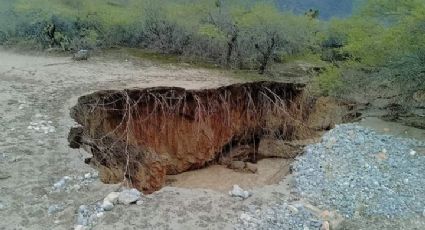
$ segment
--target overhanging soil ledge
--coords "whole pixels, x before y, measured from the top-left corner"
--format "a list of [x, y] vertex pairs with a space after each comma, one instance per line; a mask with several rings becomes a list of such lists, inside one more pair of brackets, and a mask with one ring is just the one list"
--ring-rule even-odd
[[[131, 186], [149, 193], [159, 189], [165, 184], [166, 175], [172, 175], [218, 163], [230, 166], [235, 162], [256, 162], [260, 159], [268, 157], [292, 158], [299, 153], [303, 144], [288, 144], [288, 142], [312, 138], [317, 129], [329, 128], [331, 124], [315, 124], [316, 130], [308, 123], [318, 123], [312, 119], [320, 100], [314, 100], [306, 96], [303, 85], [273, 82], [254, 82], [227, 86], [214, 89], [194, 90], [172, 87], [159, 87], [142, 89], [112, 90], [99, 91], [79, 98], [77, 105], [72, 108], [71, 116], [80, 126], [72, 128], [69, 135], [70, 146], [74, 148], [84, 148], [94, 155], [85, 161], [99, 170], [101, 179], [104, 183], [118, 183], [124, 181]], [[335, 103], [338, 108], [343, 108], [338, 115], [341, 121], [357, 116], [352, 107], [345, 104]], [[261, 143], [276, 139], [283, 143], [271, 151], [261, 151]], [[285, 151], [279, 150], [279, 146], [285, 146]], [[324, 120], [319, 115], [319, 120]]]

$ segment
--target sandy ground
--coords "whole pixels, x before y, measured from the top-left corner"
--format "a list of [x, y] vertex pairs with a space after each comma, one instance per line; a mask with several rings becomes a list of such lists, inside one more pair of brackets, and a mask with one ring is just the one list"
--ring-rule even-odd
[[[0, 223], [0, 229], [72, 229], [76, 223], [77, 210], [80, 205], [92, 204], [102, 199], [110, 192], [118, 189], [118, 185], [106, 185], [97, 180], [83, 185], [79, 189], [57, 192], [52, 191], [53, 184], [65, 176], [78, 177], [94, 171], [82, 160], [87, 156], [86, 152], [70, 149], [67, 145], [67, 134], [73, 123], [68, 114], [70, 108], [81, 95], [102, 89], [112, 89], [128, 87], [177, 86], [188, 88], [199, 88], [214, 87], [234, 83], [241, 80], [230, 79], [225, 71], [202, 69], [179, 65], [158, 64], [133, 58], [123, 53], [112, 56], [94, 57], [87, 62], [74, 62], [68, 57], [39, 56], [18, 54], [0, 50]], [[100, 218], [94, 229], [232, 229], [240, 214], [253, 206], [264, 207], [290, 197], [289, 189], [290, 175], [286, 177], [278, 184], [274, 184], [282, 178], [287, 168], [287, 161], [269, 159], [259, 163], [259, 174], [236, 173], [221, 166], [214, 166], [207, 169], [184, 173], [170, 178], [170, 185], [180, 187], [165, 187], [161, 190], [144, 198], [142, 205], [118, 206]], [[384, 123], [371, 119], [365, 119], [362, 124], [390, 134], [394, 134], [421, 139], [425, 137], [423, 130], [414, 129], [389, 123]], [[226, 193], [235, 182], [252, 191], [253, 196], [246, 200], [240, 202]], [[54, 204], [63, 206], [64, 209], [49, 216], [48, 208]]]
[[263, 159], [257, 162], [256, 166], [258, 170], [255, 174], [247, 172], [238, 172], [221, 165], [213, 165], [207, 168], [185, 172], [177, 175], [168, 176], [169, 186], [185, 188], [194, 188], [209, 189], [219, 191], [226, 193], [235, 183], [245, 189], [253, 189], [269, 185], [277, 184], [289, 174], [292, 160], [289, 160], [276, 158], [274, 159]]
[[[95, 171], [83, 163], [86, 152], [70, 149], [67, 145], [67, 134], [73, 123], [68, 114], [70, 108], [79, 96], [97, 90], [111, 88], [165, 86], [179, 86], [187, 88], [200, 88], [213, 87], [233, 83], [237, 81], [226, 76], [226, 72], [171, 65], [159, 64], [138, 60], [122, 54], [112, 57], [94, 57], [87, 62], [74, 62], [68, 57], [39, 56], [18, 54], [0, 50], [0, 221], [0, 229], [72, 229], [76, 222], [76, 214], [79, 206], [83, 204], [92, 204], [104, 198], [109, 192], [117, 189], [118, 185], [105, 185], [98, 181], [84, 185], [79, 189], [66, 192], [52, 192], [52, 185], [64, 176], [77, 177]], [[266, 186], [254, 189], [254, 196], [244, 201], [236, 201], [224, 193], [211, 190], [177, 188], [167, 187], [147, 197], [144, 205], [127, 207], [119, 206], [101, 218], [95, 229], [196, 229], [200, 228], [217, 229], [231, 229], [239, 214], [250, 204], [265, 205], [288, 196], [288, 184], [282, 183], [278, 185]], [[231, 185], [245, 175], [234, 177], [227, 175], [230, 180], [217, 190], [224, 191], [230, 189]], [[174, 182], [181, 187], [193, 187], [193, 183], [185, 184], [181, 179], [186, 177], [196, 181], [196, 176], [183, 175]], [[55, 204], [63, 205], [64, 210], [48, 215], [48, 207]], [[49, 128], [34, 129], [42, 120]], [[250, 187], [255, 187], [257, 178], [252, 177]], [[269, 179], [277, 172], [268, 171]], [[226, 174], [226, 169], [222, 168], [217, 171]], [[263, 184], [272, 184], [264, 178]], [[205, 184], [200, 183], [198, 187], [203, 188]]]

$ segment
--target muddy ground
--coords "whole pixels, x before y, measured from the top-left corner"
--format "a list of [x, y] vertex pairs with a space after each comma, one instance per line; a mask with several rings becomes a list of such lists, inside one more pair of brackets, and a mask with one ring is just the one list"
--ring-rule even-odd
[[[242, 81], [242, 79], [230, 78], [228, 72], [224, 71], [196, 68], [184, 65], [160, 64], [132, 57], [126, 54], [96, 56], [85, 62], [74, 62], [68, 57], [17, 54], [0, 49], [0, 217], [0, 229], [72, 229], [76, 223], [77, 210], [80, 205], [92, 204], [102, 199], [111, 191], [118, 189], [118, 185], [104, 185], [97, 179], [87, 181], [78, 188], [58, 192], [52, 191], [52, 185], [65, 176], [77, 178], [95, 171], [83, 162], [88, 153], [68, 148], [67, 135], [70, 127], [74, 124], [69, 115], [69, 110], [79, 96], [101, 89], [116, 89], [129, 87], [176, 86], [188, 88], [203, 88], [220, 86]], [[231, 190], [231, 185], [245, 176], [231, 171], [215, 166], [209, 171], [203, 171], [195, 176], [193, 171], [170, 179], [172, 185], [192, 188], [190, 189], [172, 187], [168, 186], [157, 192], [144, 198], [142, 205], [118, 206], [101, 218], [94, 229], [232, 229], [242, 211], [248, 209], [250, 204], [265, 206], [290, 197], [288, 186], [290, 182], [290, 174], [278, 184], [271, 185], [277, 181], [274, 177], [280, 171], [266, 171], [267, 178], [258, 178], [251, 176], [252, 181], [240, 182], [254, 193], [250, 199], [238, 202], [224, 191]], [[393, 130], [398, 132], [400, 128], [388, 128], [386, 123], [376, 128], [389, 133]], [[414, 137], [424, 138], [424, 131], [407, 131], [403, 135], [414, 133]], [[49, 214], [48, 209], [53, 205], [61, 206], [60, 210]], [[364, 125], [373, 127], [377, 122], [365, 120]], [[223, 179], [227, 181], [219, 186], [214, 185]], [[211, 182], [204, 181], [211, 176]]]

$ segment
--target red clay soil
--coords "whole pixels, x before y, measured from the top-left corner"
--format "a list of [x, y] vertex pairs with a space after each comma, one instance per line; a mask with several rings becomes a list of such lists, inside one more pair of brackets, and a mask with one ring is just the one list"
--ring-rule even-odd
[[[109, 183], [129, 182], [131, 186], [149, 193], [159, 189], [164, 185], [166, 176], [204, 167], [209, 163], [235, 160], [256, 161], [259, 141], [265, 135], [279, 136], [287, 140], [297, 139], [305, 130], [304, 124], [308, 117], [308, 108], [303, 104], [303, 85], [270, 82], [254, 82], [256, 83], [237, 84], [214, 89], [196, 90], [186, 90], [182, 88], [158, 87], [154, 88], [101, 91], [80, 97], [77, 105], [72, 108], [71, 117], [82, 126], [71, 128], [69, 139], [72, 148], [88, 147], [93, 156], [86, 162], [98, 168], [102, 182]], [[233, 147], [249, 145], [253, 148], [235, 154], [229, 155]]]

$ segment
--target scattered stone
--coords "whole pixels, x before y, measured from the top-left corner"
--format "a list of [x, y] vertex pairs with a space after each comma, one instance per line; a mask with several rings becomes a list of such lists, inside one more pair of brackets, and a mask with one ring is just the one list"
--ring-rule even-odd
[[32, 130], [46, 134], [55, 132], [55, 127], [51, 124], [54, 122], [46, 120], [43, 119], [47, 119], [47, 116], [41, 115], [42, 114], [37, 114], [34, 116], [36, 120], [35, 121], [31, 121], [29, 126], [27, 128], [28, 130]]
[[387, 154], [383, 153], [385, 152], [381, 152], [376, 155], [377, 159], [382, 160], [387, 160], [388, 158]]
[[79, 184], [75, 184], [74, 186], [73, 184], [73, 188], [75, 191], [79, 191], [81, 188], [81, 186]]
[[7, 179], [11, 177], [11, 175], [10, 174], [6, 172], [0, 171], [0, 180], [5, 179]]
[[324, 221], [322, 224], [321, 228], [319, 229], [324, 230], [330, 230], [330, 225], [328, 221]]
[[84, 49], [80, 50], [76, 53], [73, 56], [73, 60], [77, 61], [88, 60], [89, 56], [89, 51]]
[[108, 201], [113, 204], [117, 204], [120, 193], [118, 192], [112, 192], [108, 194], [104, 199], [104, 201]]
[[104, 211], [111, 211], [114, 207], [113, 203], [109, 202], [111, 201], [105, 200], [104, 200], [102, 205], [100, 206], [102, 207]]
[[91, 179], [91, 174], [90, 173], [86, 173], [84, 176], [85, 179]]
[[59, 212], [63, 211], [66, 208], [63, 205], [59, 204], [54, 204], [48, 207], [48, 215], [52, 215]]
[[257, 166], [255, 164], [247, 162], [246, 164], [246, 168], [249, 172], [256, 173], [258, 170]]
[[413, 156], [416, 154], [416, 151], [412, 149], [411, 149], [409, 153], [412, 157]]
[[291, 212], [293, 214], [297, 214], [299, 211], [297, 208], [292, 205], [288, 205], [287, 207]]
[[118, 202], [123, 204], [128, 205], [137, 201], [141, 198], [141, 194], [137, 189], [133, 188], [132, 189], [128, 189], [124, 190], [119, 194], [118, 198]]
[[243, 221], [244, 221], [248, 222], [251, 221], [252, 217], [249, 215], [245, 213], [243, 213], [240, 215], [240, 219]]
[[[310, 210], [305, 208], [304, 205], [295, 203], [295, 204], [288, 205], [287, 203], [277, 203], [272, 205], [265, 208], [259, 209], [255, 207], [250, 207], [248, 212], [240, 214], [239, 221], [236, 225], [234, 229], [247, 230], [266, 229], [270, 230], [279, 229], [312, 229], [319, 230], [323, 224], [323, 221], [315, 216]], [[297, 212], [293, 212], [296, 208]]]
[[61, 179], [53, 185], [54, 189], [59, 190], [63, 189], [64, 188], [66, 184], [66, 180], [63, 178]]
[[233, 185], [233, 187], [232, 191], [229, 191], [229, 195], [230, 195], [234, 197], [239, 197], [245, 199], [247, 199], [250, 195], [251, 194], [247, 191], [244, 191], [243, 189], [238, 186], [240, 185]]
[[232, 161], [228, 167], [229, 168], [235, 170], [237, 170], [242, 171], [245, 167], [245, 162], [241, 161]]
[[86, 230], [87, 228], [83, 225], [76, 225], [75, 227], [74, 225], [74, 230]]

